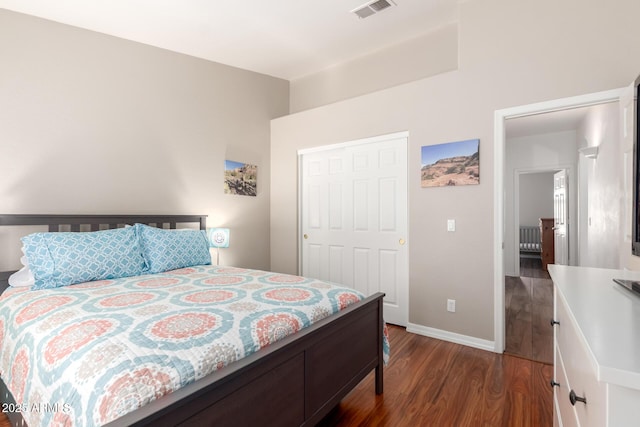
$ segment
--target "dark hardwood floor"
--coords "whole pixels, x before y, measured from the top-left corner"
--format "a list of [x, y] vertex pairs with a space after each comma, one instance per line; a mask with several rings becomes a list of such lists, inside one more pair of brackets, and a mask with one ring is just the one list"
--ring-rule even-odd
[[[553, 370], [552, 366], [508, 355], [502, 355], [409, 333], [402, 327], [390, 326], [391, 359], [384, 373], [384, 394], [375, 396], [374, 377], [370, 373], [319, 425], [323, 427], [348, 426], [381, 426], [406, 427], [422, 426], [543, 427], [552, 426], [552, 390], [549, 385]], [[4, 414], [0, 414], [0, 427], [8, 427], [9, 423]]]
[[553, 370], [552, 366], [519, 357], [498, 354], [408, 333], [403, 328], [390, 326], [391, 360], [384, 373], [384, 395], [375, 396], [373, 378], [371, 374], [349, 394], [319, 425], [323, 427], [346, 426], [450, 426], [517, 427], [524, 426], [539, 427], [552, 426], [552, 390], [549, 385]]
[[522, 357], [549, 364], [553, 364], [553, 329], [549, 323], [553, 315], [553, 285], [548, 272], [543, 270], [539, 259], [522, 258], [521, 263], [521, 277], [514, 277], [506, 276], [505, 281], [505, 353]]

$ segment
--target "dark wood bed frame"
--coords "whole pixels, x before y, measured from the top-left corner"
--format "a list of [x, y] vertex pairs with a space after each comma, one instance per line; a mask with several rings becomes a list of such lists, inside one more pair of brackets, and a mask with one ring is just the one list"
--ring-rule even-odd
[[[311, 426], [316, 424], [370, 372], [375, 369], [375, 393], [383, 393], [383, 293], [377, 293], [303, 330], [115, 420], [108, 426], [135, 425], [191, 425], [195, 426], [218, 425], [251, 426]], [[47, 226], [52, 231], [113, 228], [138, 222], [163, 228], [174, 228], [181, 223], [199, 223], [200, 229], [206, 229], [206, 216], [196, 215], [0, 215], [0, 226], [17, 226], [32, 225]], [[4, 382], [0, 380], [0, 402], [15, 403]], [[8, 286], [7, 279], [12, 272], [0, 272], [0, 293]], [[24, 425], [19, 413], [7, 413], [13, 425]]]

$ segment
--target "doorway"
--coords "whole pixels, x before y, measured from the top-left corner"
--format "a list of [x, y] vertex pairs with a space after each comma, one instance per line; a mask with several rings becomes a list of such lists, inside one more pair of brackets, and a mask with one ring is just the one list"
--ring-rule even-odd
[[517, 231], [514, 235], [520, 240], [515, 247], [515, 274], [505, 276], [505, 353], [548, 364], [553, 364], [553, 331], [548, 326], [548, 321], [553, 315], [553, 286], [546, 268], [546, 262], [553, 251], [553, 238], [549, 238], [549, 233], [545, 233], [545, 228], [553, 227], [555, 206], [554, 199], [554, 177], [557, 169], [536, 169], [516, 170], [514, 177], [514, 221]]
[[378, 292], [385, 293], [384, 305], [385, 319], [388, 323], [404, 326], [408, 323], [408, 206], [407, 156], [408, 132], [399, 133], [299, 151], [300, 227], [300, 270], [302, 275], [343, 284], [368, 295]]
[[[513, 175], [514, 180], [512, 196], [505, 195], [506, 202], [513, 204], [513, 230], [505, 235], [512, 236], [513, 243], [510, 247], [511, 253], [508, 257], [505, 252], [506, 276], [527, 276], [532, 273], [521, 274], [521, 266], [534, 267], [538, 264], [542, 265], [541, 261], [542, 255], [542, 232], [541, 228], [542, 222], [553, 221], [555, 211], [554, 192], [554, 174], [558, 172], [562, 166], [552, 168], [546, 167], [515, 169]], [[529, 259], [540, 262], [525, 261]], [[569, 173], [569, 169], [565, 169]]]
[[623, 94], [624, 88], [607, 91], [590, 94], [500, 110], [495, 112], [494, 131], [495, 140], [494, 149], [494, 284], [494, 351], [501, 353], [505, 350], [505, 253], [509, 252], [505, 247], [509, 241], [505, 239], [505, 233], [514, 227], [506, 227], [507, 221], [514, 221], [505, 212], [508, 207], [505, 201], [505, 185], [513, 181], [506, 178], [506, 131], [506, 120], [531, 116], [536, 116], [546, 113], [568, 110], [576, 108], [613, 102], [617, 102]]

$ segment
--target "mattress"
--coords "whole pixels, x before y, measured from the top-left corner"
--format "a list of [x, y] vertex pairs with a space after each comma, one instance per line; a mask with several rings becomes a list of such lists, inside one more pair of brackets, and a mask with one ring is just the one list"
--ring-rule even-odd
[[[352, 289], [313, 279], [262, 271], [206, 265], [186, 268], [158, 274], [91, 282], [51, 289], [9, 288], [0, 297], [0, 375], [18, 403], [16, 408], [30, 426], [45, 425], [94, 426], [104, 424], [228, 365], [363, 299], [363, 295]], [[384, 352], [388, 358], [388, 342], [385, 334]]]

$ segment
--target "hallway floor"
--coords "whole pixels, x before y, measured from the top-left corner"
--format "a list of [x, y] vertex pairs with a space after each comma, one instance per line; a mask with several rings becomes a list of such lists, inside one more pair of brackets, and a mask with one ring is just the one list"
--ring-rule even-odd
[[548, 273], [542, 269], [540, 259], [521, 258], [521, 277], [505, 276], [505, 353], [548, 364], [553, 364], [553, 329], [549, 323], [553, 316], [553, 285]]

